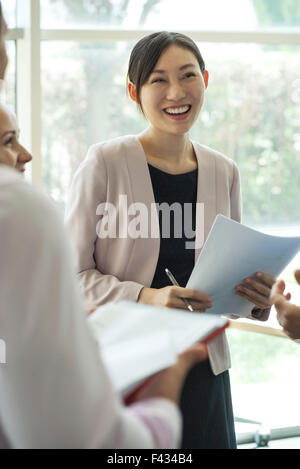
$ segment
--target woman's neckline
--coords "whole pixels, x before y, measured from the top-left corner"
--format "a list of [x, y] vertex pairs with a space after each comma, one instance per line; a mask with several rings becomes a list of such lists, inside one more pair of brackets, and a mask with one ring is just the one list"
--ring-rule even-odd
[[193, 147], [197, 162], [197, 168], [193, 169], [195, 170], [191, 170], [181, 173], [170, 173], [148, 162], [148, 160], [142, 144], [140, 140], [138, 135], [133, 135], [134, 138], [141, 150], [145, 159], [146, 164], [159, 171], [168, 175], [174, 176], [178, 176], [183, 175], [190, 174], [196, 171], [198, 171], [198, 164], [199, 164], [197, 155], [194, 143], [191, 141]]
[[198, 168], [182, 173], [170, 173], [155, 166], [154, 165], [147, 162], [148, 166], [155, 169], [156, 170], [170, 176], [179, 176], [188, 175], [193, 173], [198, 172]]

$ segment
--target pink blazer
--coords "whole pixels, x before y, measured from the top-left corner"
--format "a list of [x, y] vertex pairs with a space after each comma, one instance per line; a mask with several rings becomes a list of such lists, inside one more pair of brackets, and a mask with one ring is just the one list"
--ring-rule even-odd
[[[113, 238], [99, 239], [96, 230], [100, 217], [97, 213], [97, 207], [102, 203], [110, 203], [117, 207], [120, 195], [127, 195], [128, 206], [139, 201], [149, 207], [155, 202], [147, 161], [141, 144], [136, 136], [125, 136], [98, 144], [91, 147], [86, 158], [76, 172], [69, 194], [66, 210], [66, 221], [78, 255], [78, 268], [80, 283], [89, 305], [94, 306], [123, 299], [137, 301], [140, 291], [144, 286], [150, 287], [154, 276], [159, 255], [160, 245], [160, 238]], [[239, 222], [241, 218], [241, 201], [239, 172], [235, 163], [224, 155], [197, 143], [193, 143], [198, 162], [198, 192], [197, 201], [204, 204], [204, 238], [206, 238], [217, 214], [222, 214]], [[230, 367], [230, 357], [225, 334], [209, 345], [210, 362], [214, 373], [219, 374]], [[201, 248], [195, 249], [195, 261], [198, 258]], [[122, 228], [122, 220], [118, 219], [118, 228]], [[155, 223], [158, 227], [158, 216]]]

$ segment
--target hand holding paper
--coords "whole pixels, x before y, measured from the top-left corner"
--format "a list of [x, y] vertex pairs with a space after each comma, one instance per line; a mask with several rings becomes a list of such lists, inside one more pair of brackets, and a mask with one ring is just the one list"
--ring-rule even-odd
[[197, 363], [204, 361], [208, 358], [208, 352], [206, 346], [200, 343], [191, 347], [180, 355], [175, 365], [171, 366], [152, 376], [147, 380], [129, 396], [127, 396], [125, 401], [127, 405], [142, 400], [156, 397], [169, 399], [179, 405], [182, 387], [187, 374], [191, 367]]
[[228, 320], [217, 316], [192, 313], [183, 310], [149, 306], [131, 302], [124, 301], [117, 303], [111, 303], [101, 307], [87, 319], [101, 348], [101, 355], [117, 390], [127, 395], [133, 389], [150, 376], [176, 363], [179, 355], [198, 342], [207, 342], [223, 331], [228, 325]]
[[187, 297], [191, 303], [194, 310], [204, 312], [211, 307], [211, 298], [203, 292], [196, 290], [191, 290], [178, 286], [173, 285], [157, 289], [144, 287], [141, 291], [138, 301], [140, 303], [160, 307], [184, 309], [184, 301]]
[[235, 294], [235, 287], [245, 279], [253, 276], [255, 272], [266, 272], [272, 276], [277, 277], [295, 256], [300, 248], [300, 237], [281, 237], [268, 235], [249, 228], [221, 215], [218, 215], [202, 250], [189, 280], [186, 288], [198, 289], [211, 296], [213, 300], [213, 306], [207, 312], [211, 314], [226, 315], [232, 315], [247, 317], [252, 309], [254, 303]]
[[257, 272], [254, 276], [245, 278], [242, 284], [237, 285], [235, 288], [236, 293], [247, 300], [252, 303], [257, 307], [263, 309], [268, 308], [272, 306], [272, 302], [270, 298], [272, 288], [276, 281], [275, 277], [272, 276], [263, 272]]

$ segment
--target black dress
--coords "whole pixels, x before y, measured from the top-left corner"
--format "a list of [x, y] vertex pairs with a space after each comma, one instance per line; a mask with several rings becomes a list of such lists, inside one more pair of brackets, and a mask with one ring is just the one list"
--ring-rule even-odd
[[[148, 164], [152, 183], [155, 200], [158, 208], [161, 240], [159, 257], [151, 288], [162, 288], [171, 284], [165, 273], [165, 268], [170, 269], [180, 286], [185, 287], [194, 267], [195, 257], [194, 249], [186, 249], [187, 243], [192, 241], [191, 235], [196, 225], [196, 211], [198, 176], [198, 170], [183, 174], [173, 175], [164, 172]], [[229, 377], [228, 371], [216, 376], [212, 373], [209, 360], [194, 366], [189, 373], [183, 387], [180, 406], [183, 417], [183, 428], [182, 449], [207, 449], [216, 448], [231, 449], [236, 448], [236, 443]], [[175, 210], [170, 210], [171, 227], [166, 226], [168, 217], [162, 208], [165, 202]], [[184, 210], [188, 206], [183, 204], [189, 204], [189, 210]], [[180, 220], [180, 206], [182, 215]], [[172, 215], [177, 212], [177, 216]]]

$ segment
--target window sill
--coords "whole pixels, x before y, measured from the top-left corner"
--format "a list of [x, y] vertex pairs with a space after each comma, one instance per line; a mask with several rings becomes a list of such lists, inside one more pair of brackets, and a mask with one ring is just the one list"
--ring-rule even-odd
[[276, 317], [275, 313], [272, 309], [269, 321], [264, 322], [247, 319], [230, 320], [230, 326], [231, 328], [245, 331], [258, 333], [285, 338], [287, 338], [282, 329], [278, 323]]

